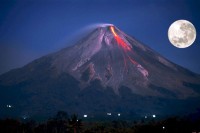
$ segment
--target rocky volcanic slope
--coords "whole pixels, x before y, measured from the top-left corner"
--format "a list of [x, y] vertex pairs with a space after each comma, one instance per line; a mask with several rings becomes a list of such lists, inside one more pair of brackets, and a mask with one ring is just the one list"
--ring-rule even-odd
[[[19, 69], [12, 70], [0, 76], [0, 104], [3, 117], [10, 114], [17, 116], [24, 116], [22, 115], [35, 116], [40, 115], [47, 116], [59, 110], [64, 110], [71, 113], [86, 114], [91, 114], [88, 116], [103, 115], [107, 112], [121, 113], [125, 116], [140, 116], [153, 113], [161, 115], [182, 114], [191, 112], [200, 107], [198, 103], [200, 100], [199, 96], [200, 92], [200, 76], [169, 61], [148, 47], [142, 44], [133, 38], [125, 34], [113, 25], [101, 25], [95, 29], [88, 35], [74, 45], [40, 58]], [[7, 105], [13, 105], [9, 109]]]

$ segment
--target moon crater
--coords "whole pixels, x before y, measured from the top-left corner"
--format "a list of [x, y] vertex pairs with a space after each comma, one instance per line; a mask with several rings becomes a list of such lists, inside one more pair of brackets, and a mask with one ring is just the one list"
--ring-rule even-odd
[[178, 20], [171, 24], [171, 26], [169, 28], [168, 33], [168, 37], [170, 42], [176, 47], [180, 48], [184, 48], [188, 47], [193, 44], [196, 38], [196, 30], [193, 24], [190, 22], [186, 20]]

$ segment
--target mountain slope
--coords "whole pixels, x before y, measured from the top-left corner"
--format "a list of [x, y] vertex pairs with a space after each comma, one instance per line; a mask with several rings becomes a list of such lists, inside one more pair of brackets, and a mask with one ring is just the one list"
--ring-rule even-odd
[[141, 44], [134, 39], [125, 34], [115, 27], [111, 25], [107, 26], [100, 27], [95, 30], [88, 36], [69, 49], [65, 49], [55, 54], [53, 58], [54, 58], [53, 65], [59, 73], [66, 72], [72, 75], [81, 82], [86, 83], [97, 78], [102, 81], [103, 85], [106, 86], [112, 87], [117, 94], [119, 86], [125, 86], [132, 89], [133, 93], [144, 95], [158, 95], [162, 96], [165, 95], [155, 90], [155, 88], [166, 88], [166, 90], [173, 92], [177, 96], [181, 98], [198, 95], [192, 90], [183, 85], [183, 82], [190, 82], [194, 83], [199, 82], [199, 79], [196, 79], [196, 75], [182, 68], [167, 60], [149, 48]]
[[[200, 92], [200, 76], [169, 61], [148, 47], [142, 44], [133, 38], [125, 34], [113, 25], [101, 25], [95, 29], [88, 35], [74, 45], [40, 58], [32, 62], [21, 68], [13, 70], [0, 76], [0, 88], [1, 92], [0, 97], [3, 99], [0, 101], [2, 116], [6, 116], [9, 110], [5, 105], [12, 105], [13, 111], [11, 111], [13, 115], [49, 115], [59, 110], [66, 110], [71, 113], [76, 112], [80, 114], [102, 114], [108, 112], [121, 112], [127, 115], [139, 114], [141, 115], [146, 114], [157, 113], [161, 115], [189, 112], [198, 107], [199, 96]], [[184, 106], [192, 106], [187, 110]], [[170, 109], [174, 107], [178, 107], [172, 110]]]

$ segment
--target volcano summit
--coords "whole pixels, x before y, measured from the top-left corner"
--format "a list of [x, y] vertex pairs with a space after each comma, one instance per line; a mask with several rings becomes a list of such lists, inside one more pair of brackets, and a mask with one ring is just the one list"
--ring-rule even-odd
[[[96, 29], [89, 35], [70, 48], [65, 49], [57, 53], [53, 57], [53, 61], [52, 66], [55, 67], [58, 73], [62, 73], [64, 72], [68, 73], [77, 79], [84, 84], [88, 84], [92, 81], [96, 79], [100, 80], [103, 86], [112, 87], [117, 94], [120, 86], [125, 86], [131, 89], [133, 93], [142, 95], [163, 96], [169, 97], [170, 92], [171, 95], [182, 98], [199, 95], [193, 90], [184, 85], [183, 82], [190, 82], [194, 83], [199, 82], [196, 78], [190, 75], [196, 75], [189, 71], [187, 75], [186, 70], [169, 61], [158, 54], [149, 48], [141, 44], [121, 31], [113, 25], [104, 27], [103, 26]], [[155, 88], [163, 88], [164, 91], [154, 90]], [[168, 94], [165, 91], [169, 92]]]
[[0, 96], [2, 99], [0, 102], [3, 115], [8, 113], [6, 105], [13, 105], [13, 111], [15, 115], [20, 115], [27, 114], [31, 116], [38, 115], [48, 115], [60, 110], [65, 110], [72, 113], [96, 115], [102, 115], [108, 112], [116, 113], [119, 112], [126, 116], [135, 116], [155, 113], [162, 115], [169, 115], [181, 113], [190, 113], [200, 106], [197, 104], [200, 100], [200, 76], [186, 69], [171, 62], [154, 51], [123, 32], [113, 25], [100, 25], [89, 34], [74, 45], [63, 49], [59, 51], [40, 58], [19, 69], [12, 70], [0, 76], [0, 88], [1, 92]]
[[[82, 83], [84, 84], [88, 84], [92, 81], [96, 79], [100, 80], [103, 86], [108, 86], [113, 88], [116, 93], [118, 93], [118, 88], [123, 85], [128, 86], [132, 86], [129, 88], [134, 88], [133, 85], [137, 87], [141, 87], [146, 86], [146, 82], [148, 81], [148, 70], [144, 69], [142, 65], [136, 62], [135, 59], [140, 60], [138, 55], [133, 51], [132, 46], [128, 41], [125, 34], [113, 26], [108, 26], [104, 27], [100, 27], [96, 29], [88, 36], [79, 42], [71, 48], [66, 49], [56, 54], [55, 53], [53, 65], [56, 69], [60, 73], [64, 72], [69, 73], [72, 75]], [[141, 79], [134, 83], [127, 79], [134, 78]]]

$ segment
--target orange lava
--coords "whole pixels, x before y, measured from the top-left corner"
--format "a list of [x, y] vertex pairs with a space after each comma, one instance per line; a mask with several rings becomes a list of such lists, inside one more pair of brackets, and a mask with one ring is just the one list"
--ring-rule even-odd
[[115, 31], [113, 26], [110, 26], [110, 29], [114, 36], [114, 37], [118, 44], [118, 46], [123, 48], [122, 54], [124, 62], [124, 69], [127, 73], [128, 72], [128, 68], [127, 64], [128, 66], [127, 62], [129, 61], [131, 64], [135, 65], [139, 64], [128, 54], [132, 54], [132, 55], [134, 54], [131, 47], [127, 44], [126, 43], [123, 39], [120, 38], [120, 37]]
[[131, 49], [131, 47], [124, 42], [117, 34], [115, 31], [113, 26], [111, 26], [110, 29], [114, 36], [118, 44], [124, 49], [130, 51]]
[[110, 29], [112, 33], [113, 34], [116, 41], [117, 41], [118, 47], [122, 47], [122, 49], [120, 50], [123, 57], [124, 63], [124, 72], [127, 73], [129, 68], [127, 67], [129, 67], [128, 62], [129, 62], [133, 65], [135, 66], [140, 65], [139, 63], [135, 61], [132, 57], [136, 56], [138, 56], [134, 54], [132, 47], [127, 44], [115, 31], [113, 26], [110, 26]]

